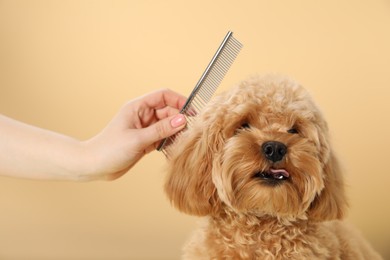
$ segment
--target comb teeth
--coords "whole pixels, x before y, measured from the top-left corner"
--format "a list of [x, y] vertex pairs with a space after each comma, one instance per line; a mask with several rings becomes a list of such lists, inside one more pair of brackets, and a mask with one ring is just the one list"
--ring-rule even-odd
[[[241, 49], [243, 45], [238, 40], [233, 37], [233, 33], [229, 31], [225, 37], [217, 51], [190, 95], [180, 112], [180, 113], [184, 114], [187, 120], [187, 127], [191, 127], [196, 115], [198, 115], [211, 98]], [[167, 138], [162, 141], [157, 149], [158, 151], [162, 151], [168, 157], [167, 147], [173, 143], [183, 133], [181, 132], [173, 136]]]

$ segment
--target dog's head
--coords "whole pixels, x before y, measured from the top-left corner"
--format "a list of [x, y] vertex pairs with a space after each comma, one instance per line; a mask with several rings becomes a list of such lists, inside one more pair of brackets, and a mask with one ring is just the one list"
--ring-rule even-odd
[[227, 207], [234, 211], [247, 214], [268, 215], [279, 217], [307, 217], [320, 221], [340, 218], [344, 215], [346, 204], [343, 179], [338, 164], [330, 146], [327, 125], [322, 115], [305, 90], [296, 83], [288, 79], [274, 76], [268, 76], [242, 82], [239, 86], [213, 99], [196, 119], [194, 123], [169, 150], [170, 156], [168, 177], [165, 187], [166, 192], [173, 203], [178, 209], [189, 214], [200, 215], [213, 215]]

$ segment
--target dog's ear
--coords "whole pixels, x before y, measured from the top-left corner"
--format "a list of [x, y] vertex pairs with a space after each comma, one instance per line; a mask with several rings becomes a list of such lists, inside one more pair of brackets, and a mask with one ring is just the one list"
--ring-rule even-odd
[[186, 132], [180, 137], [180, 141], [175, 144], [171, 151], [173, 155], [169, 161], [167, 179], [165, 185], [165, 190], [169, 198], [175, 207], [188, 214], [202, 216], [210, 214], [212, 210], [216, 210], [217, 205], [219, 200], [217, 196], [217, 192], [211, 178], [213, 155], [218, 144], [216, 138], [216, 134], [212, 134], [211, 128], [203, 129], [204, 125], [199, 127], [195, 126]]
[[311, 219], [319, 221], [323, 221], [337, 219], [342, 219], [345, 215], [347, 207], [347, 201], [344, 189], [344, 182], [343, 178], [338, 161], [332, 150], [329, 158], [323, 169], [324, 173], [324, 187], [322, 191], [316, 197], [312, 203], [309, 209], [308, 214]]

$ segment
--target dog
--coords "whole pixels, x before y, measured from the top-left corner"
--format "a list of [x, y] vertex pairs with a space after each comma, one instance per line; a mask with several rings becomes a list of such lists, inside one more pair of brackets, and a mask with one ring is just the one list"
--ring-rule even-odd
[[193, 125], [180, 136], [169, 148], [168, 174], [165, 184], [165, 191], [173, 205], [182, 212], [198, 216], [205, 216], [201, 228], [197, 230], [184, 248], [183, 259], [349, 259], [382, 259], [356, 229], [342, 220], [346, 213], [347, 203], [342, 172], [329, 140], [329, 130], [322, 114], [304, 88], [287, 77], [270, 75], [261, 77], [255, 77], [244, 81], [234, 88], [214, 98], [195, 119]]

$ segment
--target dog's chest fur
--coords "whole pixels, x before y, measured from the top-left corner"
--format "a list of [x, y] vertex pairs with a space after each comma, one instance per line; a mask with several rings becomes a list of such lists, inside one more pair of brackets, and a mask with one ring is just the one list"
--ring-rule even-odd
[[[326, 238], [335, 236], [328, 230], [324, 229], [323, 225], [302, 220], [293, 222], [276, 220], [276, 218], [260, 218], [252, 216], [243, 216], [224, 214], [223, 216], [207, 218], [206, 226], [199, 230], [200, 234], [195, 235], [196, 239], [187, 244], [185, 259], [336, 259], [339, 252], [329, 251], [333, 248], [337, 248], [334, 240]], [[319, 228], [324, 236], [318, 238]]]

